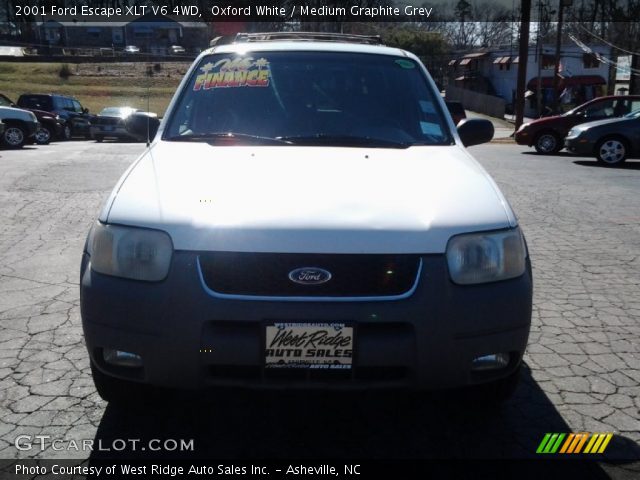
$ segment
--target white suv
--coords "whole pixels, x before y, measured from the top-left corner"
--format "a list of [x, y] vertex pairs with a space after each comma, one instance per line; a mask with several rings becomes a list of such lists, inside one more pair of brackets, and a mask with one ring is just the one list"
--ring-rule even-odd
[[466, 120], [456, 129], [428, 71], [414, 54], [381, 45], [373, 37], [300, 34], [242, 34], [233, 43], [215, 46], [199, 56], [183, 80], [149, 149], [123, 174], [89, 233], [81, 267], [81, 301], [83, 326], [96, 386], [103, 399], [127, 401], [150, 386], [189, 388], [232, 386], [256, 388], [406, 388], [419, 390], [471, 386], [489, 398], [507, 396], [515, 384], [529, 333], [532, 301], [531, 270], [524, 239], [515, 216], [498, 187], [464, 147], [492, 139], [493, 127], [486, 120]]

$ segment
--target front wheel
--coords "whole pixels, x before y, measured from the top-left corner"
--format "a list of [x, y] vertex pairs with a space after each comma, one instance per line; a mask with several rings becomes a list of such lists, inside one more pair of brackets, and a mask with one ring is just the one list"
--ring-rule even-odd
[[561, 150], [562, 146], [560, 138], [555, 133], [549, 132], [543, 132], [537, 137], [535, 141], [534, 146], [537, 152], [541, 154], [551, 154], [556, 153]]
[[104, 139], [103, 136], [97, 135], [95, 136], [94, 137], [95, 141], [99, 143], [101, 143], [103, 140]]
[[70, 140], [72, 136], [72, 134], [71, 127], [68, 125], [64, 125], [61, 136], [62, 141], [63, 140]]
[[20, 127], [16, 125], [7, 125], [4, 132], [3, 137], [3, 142], [10, 148], [18, 149], [23, 147], [25, 143], [26, 139], [26, 135], [24, 130]]
[[35, 137], [36, 143], [39, 145], [45, 145], [49, 143], [50, 143], [51, 139], [52, 136], [50, 131], [47, 127], [43, 126], [40, 126], [36, 132]]
[[599, 143], [596, 150], [596, 157], [598, 162], [606, 166], [612, 166], [622, 164], [626, 159], [628, 152], [626, 142], [619, 138], [608, 138]]

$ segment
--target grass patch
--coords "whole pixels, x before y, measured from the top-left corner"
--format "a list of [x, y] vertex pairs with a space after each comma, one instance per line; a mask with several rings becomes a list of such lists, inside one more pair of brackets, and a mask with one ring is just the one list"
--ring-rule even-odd
[[[99, 112], [102, 108], [110, 106], [128, 106], [147, 110], [147, 97], [150, 109], [162, 116], [189, 65], [185, 63], [176, 63], [168, 62], [160, 64], [154, 64], [143, 62], [102, 63], [98, 64], [84, 63], [28, 63], [6, 62], [0, 64], [0, 91], [15, 102], [22, 93], [55, 93], [73, 96], [79, 100], [81, 104], [93, 113]], [[153, 77], [147, 74], [148, 67], [153, 73]]]

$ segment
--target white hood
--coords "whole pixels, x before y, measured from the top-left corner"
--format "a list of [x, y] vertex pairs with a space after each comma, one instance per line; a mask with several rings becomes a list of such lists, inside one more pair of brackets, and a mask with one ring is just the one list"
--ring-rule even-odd
[[451, 235], [463, 232], [504, 228], [517, 224], [512, 211], [487, 173], [459, 146], [422, 146], [403, 149], [273, 146], [212, 146], [206, 143], [172, 142], [158, 141], [125, 173], [106, 204], [100, 218], [104, 222], [161, 229], [169, 233], [177, 250], [196, 250], [309, 253], [442, 253]]

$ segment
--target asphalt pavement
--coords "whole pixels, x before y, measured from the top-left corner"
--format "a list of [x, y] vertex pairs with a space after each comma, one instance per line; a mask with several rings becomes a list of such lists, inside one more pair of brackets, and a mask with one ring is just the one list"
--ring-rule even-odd
[[[616, 435], [600, 459], [608, 461], [597, 467], [603, 475], [639, 474], [640, 446], [640, 161], [630, 161], [621, 168], [600, 168], [593, 159], [560, 154], [543, 158], [525, 147], [509, 144], [487, 144], [470, 149], [496, 180], [517, 213], [528, 242], [534, 271], [534, 306], [533, 325], [521, 383], [512, 400], [489, 412], [439, 401], [371, 392], [354, 395], [304, 394], [236, 394], [220, 397], [184, 395], [163, 406], [144, 406], [139, 410], [123, 410], [104, 404], [93, 388], [80, 323], [78, 281], [82, 242], [104, 199], [123, 171], [145, 147], [141, 144], [71, 142], [0, 152], [0, 395], [0, 458], [70, 458], [100, 457], [100, 452], [15, 447], [18, 435], [45, 435], [66, 441], [95, 440], [109, 446], [116, 438], [153, 438], [194, 439], [196, 457], [239, 458], [536, 458], [535, 450], [546, 432], [612, 432]], [[148, 456], [150, 451], [121, 453]]]

